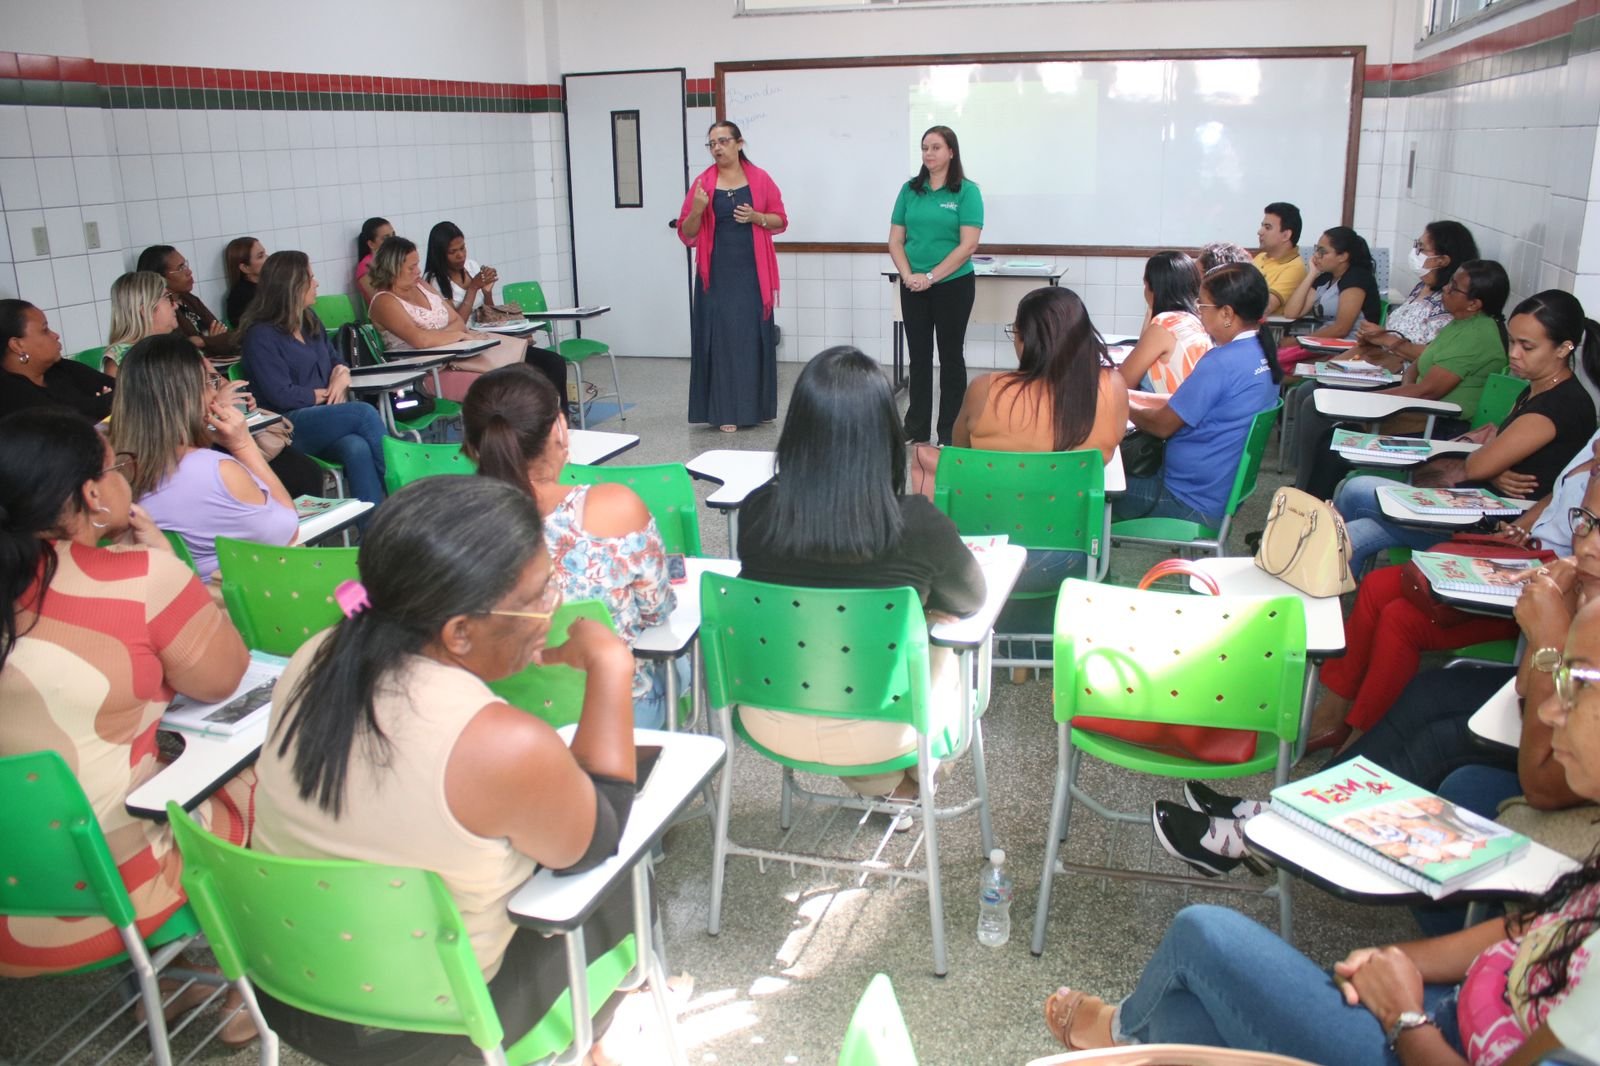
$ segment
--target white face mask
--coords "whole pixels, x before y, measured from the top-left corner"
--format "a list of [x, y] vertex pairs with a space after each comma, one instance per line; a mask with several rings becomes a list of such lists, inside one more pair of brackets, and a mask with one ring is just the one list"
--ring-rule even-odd
[[1414, 247], [1410, 252], [1409, 261], [1412, 270], [1420, 274], [1428, 270], [1427, 263], [1431, 257], [1426, 255], [1420, 250]]

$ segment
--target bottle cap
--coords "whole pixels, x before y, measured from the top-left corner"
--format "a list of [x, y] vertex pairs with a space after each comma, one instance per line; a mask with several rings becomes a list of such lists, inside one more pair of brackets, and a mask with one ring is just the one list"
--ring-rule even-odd
[[1003, 865], [1005, 858], [1005, 853], [1003, 849], [997, 848], [990, 851], [989, 858], [991, 863], [995, 866]]

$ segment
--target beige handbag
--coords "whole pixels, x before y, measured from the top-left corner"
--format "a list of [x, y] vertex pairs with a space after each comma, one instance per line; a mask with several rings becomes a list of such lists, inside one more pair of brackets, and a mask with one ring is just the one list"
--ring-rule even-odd
[[1263, 571], [1286, 582], [1307, 595], [1318, 597], [1332, 596], [1354, 590], [1356, 586], [1349, 567], [1350, 545], [1342, 518], [1330, 504], [1287, 485], [1277, 490], [1270, 506], [1255, 563]]

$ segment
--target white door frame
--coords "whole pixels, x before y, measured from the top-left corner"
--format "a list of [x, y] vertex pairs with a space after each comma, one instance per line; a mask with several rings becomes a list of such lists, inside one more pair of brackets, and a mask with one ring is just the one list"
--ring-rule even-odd
[[[660, 228], [669, 231], [660, 235], [677, 242], [676, 223], [681, 197], [688, 187], [686, 67], [664, 67], [606, 71], [588, 71], [562, 75], [563, 104], [570, 99], [570, 84], [574, 79], [597, 77], [615, 77], [640, 74], [677, 74], [679, 83], [680, 143], [681, 151], [677, 199], [668, 204], [658, 205], [651, 203], [647, 192], [644, 207], [645, 233], [659, 232], [651, 219], [664, 210], [669, 217], [660, 217]], [[579, 232], [576, 214], [572, 165], [572, 120], [568, 109], [563, 124], [567, 178], [569, 225], [569, 249], [572, 265], [574, 303], [581, 306], [585, 300], [581, 288], [578, 250]], [[682, 355], [687, 356], [690, 348], [689, 325], [692, 319], [693, 271], [692, 251], [683, 245], [683, 306], [685, 310]], [[596, 320], [595, 332], [603, 334], [605, 320]], [[649, 172], [642, 169], [641, 176], [648, 182]], [[578, 322], [578, 335], [582, 336], [582, 323]]]

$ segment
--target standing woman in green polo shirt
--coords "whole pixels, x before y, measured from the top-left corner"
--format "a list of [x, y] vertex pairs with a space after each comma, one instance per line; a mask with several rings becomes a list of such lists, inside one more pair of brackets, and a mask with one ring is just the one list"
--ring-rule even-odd
[[921, 139], [922, 170], [902, 186], [893, 208], [888, 248], [900, 276], [902, 319], [910, 360], [909, 404], [904, 423], [908, 442], [926, 442], [930, 435], [933, 351], [937, 336], [940, 365], [940, 401], [937, 428], [938, 444], [948, 444], [967, 386], [963, 347], [976, 289], [970, 257], [977, 247], [983, 222], [983, 204], [978, 186], [964, 176], [956, 134], [947, 126], [933, 126]]

